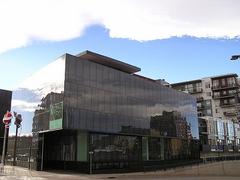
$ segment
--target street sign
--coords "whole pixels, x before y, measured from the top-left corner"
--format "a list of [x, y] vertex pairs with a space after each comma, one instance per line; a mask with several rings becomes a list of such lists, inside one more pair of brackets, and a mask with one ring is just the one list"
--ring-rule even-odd
[[4, 138], [2, 152], [2, 157], [1, 162], [4, 166], [5, 162], [6, 146], [7, 133], [7, 129], [9, 128], [11, 122], [12, 116], [11, 112], [7, 111], [5, 115], [4, 113], [3, 122], [5, 125], [4, 134]]
[[7, 111], [5, 115], [4, 113], [3, 122], [5, 124], [5, 128], [9, 128], [11, 122], [12, 116], [11, 112]]

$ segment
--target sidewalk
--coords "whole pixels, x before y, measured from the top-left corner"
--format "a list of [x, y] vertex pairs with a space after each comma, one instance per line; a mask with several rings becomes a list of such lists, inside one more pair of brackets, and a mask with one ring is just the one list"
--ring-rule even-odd
[[240, 180], [240, 173], [239, 169], [240, 165], [240, 161], [227, 161], [225, 162], [207, 164], [203, 164], [198, 166], [191, 166], [183, 167], [172, 169], [166, 171], [140, 172], [129, 173], [109, 174], [96, 174], [92, 175], [73, 172], [67, 171], [42, 171], [28, 170], [30, 169], [14, 166], [4, 166], [4, 171], [0, 179], [15, 180], [17, 179], [22, 180], [28, 179], [35, 180], [43, 180], [47, 179], [54, 180], [88, 180], [99, 179], [97, 180], [106, 179], [131, 179], [135, 180], [148, 179], [173, 180]]
[[86, 180], [95, 179], [95, 177], [91, 177], [91, 175], [85, 174], [80, 174], [72, 172], [55, 171], [53, 172], [40, 171], [30, 170], [29, 169], [16, 166], [4, 166], [4, 169], [2, 173], [0, 174], [4, 177], [1, 177], [0, 179], [32, 179], [55, 179], [59, 180], [64, 179], [64, 180], [68, 179], [73, 180], [77, 179]]

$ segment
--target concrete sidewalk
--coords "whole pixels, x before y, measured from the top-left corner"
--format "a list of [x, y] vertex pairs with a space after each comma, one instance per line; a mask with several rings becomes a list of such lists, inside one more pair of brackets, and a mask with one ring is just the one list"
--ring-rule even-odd
[[81, 174], [72, 172], [60, 171], [46, 172], [48, 171], [42, 171], [28, 170], [30, 169], [14, 166], [4, 166], [4, 170], [1, 175], [0, 178], [1, 179], [22, 179], [26, 180], [31, 179], [37, 179], [41, 180], [48, 179], [55, 179], [62, 180], [62, 179], [66, 180], [68, 179], [73, 180], [77, 179], [86, 180], [95, 179], [95, 177], [90, 176], [92, 175], [85, 174]]
[[208, 180], [206, 179], [215, 180], [240, 180], [240, 161], [224, 161], [226, 162], [221, 162], [191, 166], [183, 167], [172, 169], [166, 171], [142, 172], [129, 173], [113, 174], [96, 174], [92, 175], [66, 171], [39, 171], [29, 170], [26, 168], [9, 166], [5, 166], [4, 169], [3, 176], [0, 176], [0, 179], [17, 179], [21, 180], [26, 179], [38, 179], [43, 180], [47, 179], [58, 180], [73, 180], [78, 179], [83, 180], [98, 179], [135, 179], [133, 180], [140, 179], [154, 179], [177, 180]]

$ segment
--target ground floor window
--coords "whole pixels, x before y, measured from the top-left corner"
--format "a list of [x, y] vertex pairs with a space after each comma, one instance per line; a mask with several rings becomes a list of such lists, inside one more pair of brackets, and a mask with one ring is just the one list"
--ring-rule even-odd
[[90, 148], [92, 152], [93, 150], [93, 161], [96, 162], [108, 162], [113, 161], [111, 162], [124, 161], [137, 161], [141, 160], [141, 139], [140, 137], [130, 136], [114, 135], [100, 134], [91, 134], [90, 137]]
[[187, 140], [176, 138], [154, 137], [146, 137], [130, 136], [107, 134], [90, 134], [90, 144], [89, 148], [93, 153], [93, 162], [98, 163], [105, 163], [110, 162], [115, 163], [120, 162], [155, 161], [165, 161], [178, 160], [199, 159], [199, 143], [192, 140]]

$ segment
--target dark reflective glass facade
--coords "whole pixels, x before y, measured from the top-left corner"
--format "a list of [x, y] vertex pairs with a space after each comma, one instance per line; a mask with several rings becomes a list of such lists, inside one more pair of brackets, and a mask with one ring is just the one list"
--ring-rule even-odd
[[191, 96], [166, 87], [160, 84], [145, 78], [133, 74], [129, 74], [106, 66], [89, 61], [79, 59], [73, 56], [67, 56], [66, 63], [66, 68], [64, 106], [64, 128], [71, 129], [78, 129], [98, 132], [143, 135], [175, 137], [187, 139], [199, 139], [195, 99]]
[[[42, 99], [41, 109], [35, 112], [33, 127], [34, 136], [33, 141], [38, 142], [37, 163], [37, 167], [51, 168], [58, 167], [88, 171], [91, 161], [93, 170], [116, 169], [141, 169], [146, 166], [154, 164], [161, 165], [180, 161], [199, 160], [198, 138], [199, 140], [196, 102], [195, 98], [190, 95], [172, 89], [164, 86], [158, 82], [132, 73], [136, 68], [98, 56], [94, 57], [90, 56], [79, 57], [66, 54], [65, 57], [65, 70], [64, 91], [60, 93], [49, 93], [46, 97]], [[58, 153], [52, 153], [58, 149]], [[46, 148], [43, 153], [42, 148]], [[98, 58], [104, 58], [98, 61]], [[126, 71], [122, 70], [127, 67]]]
[[12, 96], [12, 92], [10, 91], [0, 89], [0, 121], [1, 119], [0, 128], [0, 151], [2, 154], [4, 132], [4, 124], [2, 122], [4, 115], [6, 112], [11, 110], [11, 104]]

